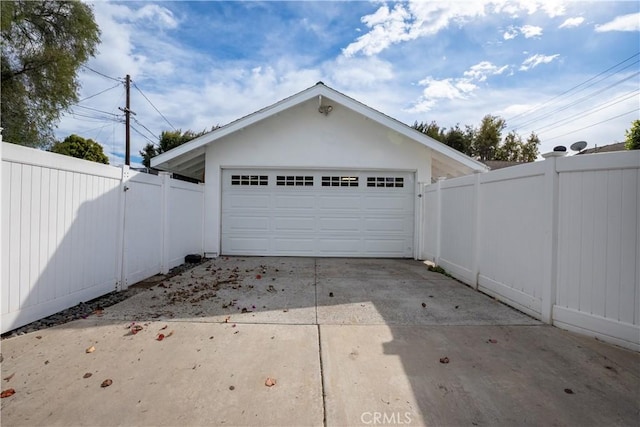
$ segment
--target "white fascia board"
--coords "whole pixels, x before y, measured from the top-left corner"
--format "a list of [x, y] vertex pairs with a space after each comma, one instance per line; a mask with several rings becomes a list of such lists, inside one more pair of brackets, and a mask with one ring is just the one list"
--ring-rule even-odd
[[431, 149], [444, 155], [474, 170], [481, 171], [489, 171], [487, 166], [420, 132], [397, 120], [359, 102], [321, 83], [317, 84], [284, 100], [237, 120], [151, 159], [151, 166], [159, 168], [169, 168], [171, 160], [244, 128], [320, 95], [340, 104], [374, 121], [426, 146]]
[[317, 83], [316, 85], [270, 106], [239, 119], [177, 147], [169, 151], [152, 158], [151, 165], [154, 167], [169, 163], [173, 159], [212, 142], [223, 137], [235, 132], [301, 103], [315, 96], [323, 94], [319, 91], [326, 86]]

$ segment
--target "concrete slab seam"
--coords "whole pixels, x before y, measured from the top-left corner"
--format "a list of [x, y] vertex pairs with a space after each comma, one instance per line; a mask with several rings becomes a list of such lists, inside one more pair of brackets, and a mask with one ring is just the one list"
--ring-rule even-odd
[[325, 378], [323, 366], [321, 335], [320, 324], [317, 324], [318, 348], [319, 363], [321, 384], [322, 405], [323, 417], [323, 426], [327, 427], [327, 413], [326, 406], [325, 383]]

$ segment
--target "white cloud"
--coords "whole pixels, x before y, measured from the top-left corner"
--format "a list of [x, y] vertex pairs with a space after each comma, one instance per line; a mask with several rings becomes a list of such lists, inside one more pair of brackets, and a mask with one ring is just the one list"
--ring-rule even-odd
[[535, 54], [526, 59], [522, 64], [520, 68], [521, 71], [527, 71], [541, 64], [546, 64], [551, 62], [560, 56], [559, 54], [549, 55]]
[[510, 40], [516, 38], [518, 35], [518, 31], [516, 27], [511, 26], [504, 32], [503, 36], [504, 40]]
[[527, 38], [538, 37], [542, 35], [542, 28], [537, 26], [527, 25], [525, 25], [520, 28], [521, 33]]
[[178, 22], [170, 10], [155, 4], [148, 4], [137, 10], [132, 16], [136, 19], [144, 19], [161, 25], [160, 26], [172, 29], [178, 27]]
[[418, 82], [419, 86], [425, 86], [420, 97], [408, 111], [414, 113], [421, 113], [429, 111], [441, 100], [468, 99], [470, 95], [480, 87], [475, 83], [485, 82], [488, 76], [501, 74], [508, 69], [507, 65], [499, 67], [488, 61], [482, 61], [463, 73], [463, 77], [459, 78], [454, 78], [436, 79], [430, 76]]
[[391, 63], [379, 59], [375, 57], [370, 57], [360, 58], [339, 56], [330, 66], [325, 67], [334, 81], [341, 86], [346, 87], [369, 87], [375, 84], [390, 81], [394, 76], [393, 67]]
[[569, 18], [564, 21], [558, 28], [572, 28], [577, 27], [583, 23], [585, 18], [581, 17], [572, 17], [574, 18]]
[[471, 78], [479, 82], [485, 82], [488, 75], [497, 75], [501, 74], [508, 69], [508, 65], [500, 67], [497, 66], [488, 61], [484, 61], [472, 66], [469, 70], [464, 72], [463, 76]]
[[[560, 16], [565, 13], [564, 5], [555, 0], [523, 0], [519, 1], [499, 0], [486, 0], [470, 2], [437, 2], [414, 0], [405, 3], [398, 3], [392, 10], [385, 4], [372, 14], [363, 16], [361, 20], [370, 30], [343, 49], [344, 56], [352, 56], [358, 53], [368, 56], [377, 54], [394, 44], [436, 34], [454, 24], [461, 25], [474, 18], [484, 16], [490, 13], [506, 13], [514, 17], [521, 11], [531, 14], [541, 11], [550, 17]], [[528, 38], [542, 35], [542, 28], [526, 25], [519, 31]], [[507, 30], [503, 36], [506, 41], [513, 38], [518, 34], [513, 30]]]
[[640, 13], [634, 13], [616, 17], [613, 20], [601, 25], [596, 25], [595, 31], [598, 32], [621, 31], [640, 31]]

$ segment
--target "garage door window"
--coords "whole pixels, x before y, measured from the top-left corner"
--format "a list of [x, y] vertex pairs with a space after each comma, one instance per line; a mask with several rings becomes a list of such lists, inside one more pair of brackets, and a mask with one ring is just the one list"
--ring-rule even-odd
[[359, 178], [355, 176], [322, 176], [322, 187], [358, 187]]
[[314, 176], [276, 176], [276, 186], [314, 186]]
[[268, 186], [268, 175], [231, 175], [231, 186]]
[[404, 178], [400, 177], [367, 177], [367, 187], [403, 188], [404, 186]]

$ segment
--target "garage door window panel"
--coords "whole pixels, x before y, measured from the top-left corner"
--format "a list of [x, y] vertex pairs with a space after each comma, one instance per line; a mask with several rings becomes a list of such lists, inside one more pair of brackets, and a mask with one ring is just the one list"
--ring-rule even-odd
[[322, 187], [359, 187], [359, 177], [355, 176], [322, 176]]
[[231, 186], [268, 186], [268, 175], [231, 175]]

